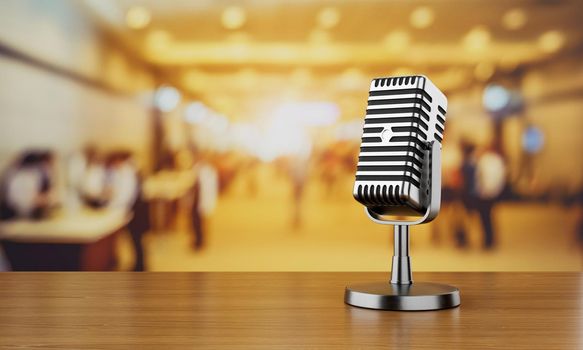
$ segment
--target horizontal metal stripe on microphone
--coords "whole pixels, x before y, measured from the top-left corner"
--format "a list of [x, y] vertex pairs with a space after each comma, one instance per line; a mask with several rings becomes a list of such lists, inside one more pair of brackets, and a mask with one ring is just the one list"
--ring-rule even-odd
[[410, 142], [414, 143], [418, 146], [423, 149], [427, 148], [427, 146], [423, 141], [418, 139], [419, 138], [408, 136], [394, 136], [389, 140], [392, 142]]
[[379, 118], [373, 117], [365, 117], [365, 125], [376, 124], [381, 124], [404, 123], [416, 123], [422, 126], [426, 130], [428, 130], [428, 125], [424, 121], [419, 118], [409, 117], [384, 117]]
[[416, 113], [420, 115], [429, 122], [430, 118], [429, 115], [421, 108], [419, 107], [400, 107], [396, 108], [389, 108], [371, 109], [367, 109], [366, 112], [367, 115], [388, 114], [395, 114], [412, 113]]
[[440, 106], [438, 106], [438, 111], [444, 115], [446, 114], [446, 112], [444, 108]]
[[423, 107], [429, 112], [431, 112], [431, 106], [421, 98], [396, 98], [394, 99], [380, 99], [368, 100], [368, 106], [377, 105], [382, 105], [403, 104], [419, 104]]
[[444, 130], [439, 124], [437, 124], [435, 125], [437, 130], [442, 134], [443, 134]]
[[412, 184], [418, 188], [420, 188], [420, 183], [411, 176], [401, 175], [356, 175], [356, 181], [391, 181], [408, 182]]
[[437, 133], [434, 133], [434, 137], [440, 142], [442, 142], [443, 138]]
[[404, 132], [415, 133], [423, 137], [423, 139], [427, 140], [427, 136], [419, 127], [415, 126], [395, 126], [390, 129], [394, 132]]
[[437, 118], [440, 123], [444, 126], [445, 126], [445, 120], [441, 115], [437, 114]]
[[357, 171], [366, 172], [409, 172], [416, 176], [417, 178], [421, 178], [421, 171], [417, 168], [411, 166], [400, 164], [402, 165], [361, 165], [357, 166]]
[[363, 137], [362, 139], [362, 143], [375, 143], [382, 142], [382, 141], [381, 137]]
[[432, 97], [424, 90], [419, 88], [412, 88], [408, 89], [401, 89], [379, 90], [374, 90], [369, 92], [369, 96], [389, 96], [396, 95], [415, 94], [419, 94], [426, 98], [429, 102], [433, 101]]
[[379, 152], [411, 152], [417, 154], [421, 158], [423, 158], [424, 154], [421, 150], [413, 146], [361, 146], [360, 149], [361, 152], [372, 152], [370, 153]]
[[379, 133], [383, 131], [385, 129], [382, 127], [373, 127], [371, 128], [364, 128], [363, 131], [364, 134], [371, 133]]
[[370, 156], [365, 156], [363, 155], [358, 158], [359, 163], [362, 162], [409, 162], [414, 164], [419, 167], [423, 167], [422, 162], [413, 156], [404, 156], [392, 155]]

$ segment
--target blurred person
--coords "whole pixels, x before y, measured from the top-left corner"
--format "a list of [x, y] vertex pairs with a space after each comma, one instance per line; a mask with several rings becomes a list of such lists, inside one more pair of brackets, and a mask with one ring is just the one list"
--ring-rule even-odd
[[24, 153], [15, 167], [9, 170], [5, 179], [5, 205], [3, 217], [7, 219], [12, 218], [25, 218], [40, 219], [47, 216], [50, 208], [55, 202], [54, 193], [54, 171], [53, 166], [54, 159], [53, 154], [49, 151], [33, 151]]
[[[483, 235], [483, 248], [488, 250], [494, 248], [496, 242], [492, 214], [493, 207], [497, 198], [502, 192], [506, 185], [506, 166], [502, 157], [495, 149], [489, 149], [478, 154], [473, 145], [466, 144], [464, 147], [464, 156], [462, 166], [463, 181], [464, 185], [463, 201], [466, 208], [471, 211], [478, 213], [482, 227]], [[458, 243], [465, 246], [465, 233], [463, 237], [458, 237]]]
[[192, 231], [194, 235], [194, 241], [193, 245], [196, 250], [203, 249], [205, 242], [206, 222], [206, 218], [213, 212], [215, 208], [219, 190], [219, 177], [216, 169], [210, 161], [208, 152], [207, 154], [202, 153], [198, 158], [193, 167], [196, 178], [192, 191], [191, 220], [192, 218]]
[[133, 215], [127, 227], [130, 233], [135, 253], [135, 260], [134, 271], [145, 271], [145, 254], [142, 240], [143, 236], [149, 229], [149, 210], [147, 202], [143, 198], [141, 188], [141, 182], [137, 168], [134, 163], [130, 152], [122, 151], [118, 151], [112, 153], [108, 158], [106, 168], [106, 179], [105, 190], [107, 201], [106, 207], [109, 209], [126, 211], [128, 215]]
[[75, 173], [69, 175], [73, 177], [78, 176], [75, 174], [81, 174], [81, 178], [77, 181], [73, 179], [74, 185], [78, 186], [78, 191], [83, 202], [88, 206], [92, 208], [99, 208], [105, 206], [108, 200], [105, 187], [106, 183], [106, 166], [104, 158], [93, 148], [88, 148], [83, 156], [76, 159], [74, 164], [71, 165], [75, 167], [75, 169], [69, 169]]
[[293, 190], [293, 220], [292, 224], [294, 229], [299, 229], [302, 224], [302, 217], [301, 213], [302, 205], [302, 200], [304, 196], [306, 184], [308, 179], [308, 175], [309, 157], [300, 155], [290, 157], [289, 170], [289, 174], [292, 182]]
[[467, 215], [462, 200], [462, 190], [463, 182], [461, 164], [462, 166], [462, 151], [458, 145], [449, 143], [443, 145], [447, 152], [443, 152], [442, 161], [442, 192], [441, 199], [442, 203], [439, 218], [431, 225], [432, 233], [431, 238], [433, 243], [439, 243], [442, 229], [444, 229], [449, 232], [453, 232], [459, 246], [464, 248], [466, 244], [465, 235], [464, 219]]

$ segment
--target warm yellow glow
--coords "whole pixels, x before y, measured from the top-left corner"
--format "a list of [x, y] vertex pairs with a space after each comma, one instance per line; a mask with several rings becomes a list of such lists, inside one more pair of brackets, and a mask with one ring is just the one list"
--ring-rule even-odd
[[403, 76], [415, 74], [413, 70], [411, 68], [405, 67], [399, 67], [391, 74], [394, 76]]
[[326, 29], [330, 29], [336, 26], [339, 22], [341, 17], [340, 13], [338, 9], [334, 7], [326, 7], [321, 10], [318, 14], [317, 20], [319, 27]]
[[159, 50], [167, 49], [171, 41], [171, 36], [167, 31], [158, 29], [159, 30], [154, 30], [149, 32], [146, 38], [146, 44], [149, 50], [155, 52], [159, 52]]
[[538, 44], [539, 48], [543, 51], [548, 53], [552, 53], [557, 51], [561, 49], [564, 45], [566, 40], [564, 35], [560, 31], [556, 30], [552, 30], [544, 33], [539, 37]]
[[150, 24], [151, 20], [151, 15], [150, 11], [146, 8], [141, 6], [133, 6], [127, 11], [125, 21], [126, 19], [126, 24], [129, 28], [134, 29], [142, 29], [146, 27]]
[[241, 88], [248, 89], [250, 89], [254, 87], [257, 83], [259, 77], [256, 71], [250, 68], [244, 68], [238, 72], [236, 76], [236, 80]]
[[467, 50], [472, 51], [482, 51], [486, 49], [489, 45], [491, 40], [491, 35], [489, 31], [486, 27], [482, 26], [478, 26], [473, 28], [470, 32], [468, 32], [464, 38], [464, 45]]
[[324, 44], [330, 42], [330, 35], [327, 31], [319, 29], [315, 29], [310, 33], [309, 38], [309, 42], [313, 44]]
[[299, 87], [304, 87], [310, 84], [312, 80], [312, 75], [309, 69], [305, 68], [297, 68], [291, 73], [290, 78], [291, 82]]
[[396, 30], [388, 34], [384, 39], [384, 45], [392, 51], [402, 51], [407, 48], [410, 42], [410, 38], [409, 34], [405, 31], [400, 30]]
[[503, 15], [502, 19], [502, 23], [505, 28], [511, 30], [516, 30], [524, 27], [525, 23], [526, 25], [527, 17], [526, 12], [520, 8], [515, 8], [508, 11]]
[[246, 12], [242, 7], [236, 6], [228, 6], [223, 12], [221, 17], [221, 21], [223, 26], [228, 29], [238, 29], [242, 27], [245, 23], [247, 19]]
[[474, 74], [477, 79], [481, 81], [486, 81], [492, 77], [495, 71], [495, 68], [493, 64], [486, 62], [481, 62], [476, 66], [474, 70]]
[[228, 37], [228, 41], [232, 43], [246, 43], [250, 41], [251, 39], [249, 34], [243, 31], [238, 31], [231, 33]]
[[427, 28], [433, 24], [434, 20], [434, 14], [433, 10], [429, 7], [425, 6], [420, 6], [413, 11], [410, 16], [410, 22], [412, 26], [416, 28], [421, 29]]
[[340, 75], [338, 83], [338, 87], [342, 89], [349, 90], [359, 90], [366, 89], [370, 82], [369, 78], [365, 76], [365, 75], [360, 69], [356, 68], [348, 68]]

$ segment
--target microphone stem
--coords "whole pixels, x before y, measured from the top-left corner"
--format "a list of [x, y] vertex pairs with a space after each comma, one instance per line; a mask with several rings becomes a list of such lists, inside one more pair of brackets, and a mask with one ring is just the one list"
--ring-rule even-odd
[[409, 225], [394, 225], [394, 254], [392, 260], [391, 284], [413, 284], [409, 252]]

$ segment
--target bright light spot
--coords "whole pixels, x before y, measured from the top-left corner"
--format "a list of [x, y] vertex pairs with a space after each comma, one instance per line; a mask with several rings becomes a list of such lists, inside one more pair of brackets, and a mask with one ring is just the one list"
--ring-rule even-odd
[[412, 26], [416, 28], [421, 29], [427, 28], [433, 24], [434, 20], [434, 14], [433, 10], [429, 7], [425, 6], [420, 6], [413, 11], [410, 16], [410, 22]]
[[133, 6], [127, 11], [125, 21], [126, 19], [126, 24], [129, 28], [139, 30], [137, 29], [142, 29], [146, 27], [151, 21], [151, 13], [147, 8], [139, 6]]
[[560, 31], [556, 30], [552, 30], [544, 33], [539, 37], [538, 44], [539, 48], [543, 51], [547, 53], [552, 53], [557, 51], [564, 46], [566, 40], [564, 35]]
[[193, 102], [186, 107], [185, 112], [185, 120], [192, 124], [201, 124], [205, 122], [209, 115], [209, 111], [203, 103], [199, 102]]
[[522, 146], [524, 150], [528, 153], [533, 154], [540, 152], [544, 145], [544, 135], [541, 129], [534, 126], [530, 126], [523, 132], [522, 139]]
[[477, 26], [467, 33], [464, 39], [464, 44], [466, 48], [471, 51], [481, 51], [485, 50], [488, 46], [491, 40], [491, 35], [489, 31], [486, 27], [482, 26]]
[[341, 17], [340, 13], [338, 9], [334, 7], [326, 7], [319, 12], [317, 19], [318, 25], [322, 28], [326, 29], [330, 29], [336, 26], [339, 22]]
[[404, 50], [408, 47], [410, 42], [410, 38], [409, 34], [405, 31], [397, 30], [390, 33], [385, 37], [383, 41], [385, 46], [392, 51], [400, 52]]
[[502, 23], [505, 28], [509, 30], [517, 30], [523, 28], [527, 21], [527, 16], [524, 10], [519, 8], [515, 8], [508, 11], [503, 15], [502, 19]]
[[181, 96], [179, 91], [173, 87], [169, 86], [161, 86], [157, 91], [155, 95], [155, 105], [163, 112], [169, 112], [175, 109], [178, 105], [180, 101]]
[[355, 119], [357, 120], [341, 123], [336, 127], [334, 132], [335, 136], [338, 140], [360, 140], [362, 135], [363, 125], [363, 119]]
[[294, 124], [305, 126], [324, 126], [333, 124], [340, 117], [340, 109], [335, 103], [327, 102], [290, 102], [281, 104], [274, 112], [274, 118], [277, 120], [293, 120]]
[[222, 25], [226, 28], [232, 30], [241, 28], [245, 23], [247, 18], [245, 10], [241, 7], [237, 6], [228, 6], [223, 12], [221, 18]]
[[499, 85], [490, 85], [485, 88], [483, 96], [483, 105], [485, 109], [491, 112], [500, 112], [510, 104], [511, 99], [511, 95], [509, 91], [505, 88]]
[[486, 81], [492, 77], [495, 72], [495, 67], [493, 64], [486, 62], [481, 62], [476, 66], [474, 70], [474, 74], [477, 79], [481, 81]]

